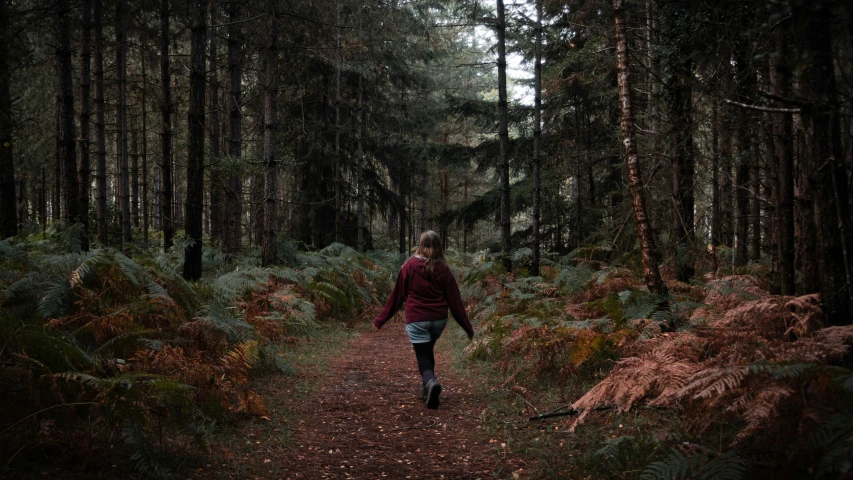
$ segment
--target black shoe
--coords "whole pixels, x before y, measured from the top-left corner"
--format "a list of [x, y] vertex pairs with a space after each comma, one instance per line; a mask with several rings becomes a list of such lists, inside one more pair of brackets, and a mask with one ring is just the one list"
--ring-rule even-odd
[[434, 379], [431, 379], [425, 387], [426, 391], [426, 404], [427, 408], [432, 409], [437, 409], [440, 403], [439, 396], [441, 392], [442, 388], [440, 384]]
[[425, 403], [427, 399], [427, 388], [425, 384], [423, 385], [422, 386], [422, 395], [421, 393], [422, 399]]

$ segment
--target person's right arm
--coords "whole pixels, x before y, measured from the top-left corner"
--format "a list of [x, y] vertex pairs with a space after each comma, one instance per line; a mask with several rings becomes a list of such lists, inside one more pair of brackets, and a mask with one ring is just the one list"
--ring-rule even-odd
[[393, 291], [380, 314], [374, 319], [373, 324], [379, 330], [389, 319], [393, 317], [402, 305], [407, 295], [407, 264], [404, 264], [400, 271]]

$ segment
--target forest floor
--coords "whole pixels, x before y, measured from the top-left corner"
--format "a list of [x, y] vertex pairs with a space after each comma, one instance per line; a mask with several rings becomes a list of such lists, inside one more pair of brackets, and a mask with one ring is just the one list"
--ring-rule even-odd
[[490, 388], [483, 378], [471, 378], [458, 368], [448, 368], [455, 346], [451, 339], [441, 339], [437, 349], [437, 373], [443, 387], [440, 408], [428, 411], [421, 399], [419, 378], [414, 355], [400, 323], [391, 323], [379, 331], [364, 331], [348, 339], [327, 339], [331, 349], [324, 352], [304, 352], [294, 365], [298, 373], [294, 377], [275, 376], [262, 379], [257, 391], [264, 397], [272, 413], [270, 420], [258, 419], [230, 429], [228, 436], [211, 442], [208, 459], [211, 463], [183, 474], [190, 478], [259, 478], [294, 479], [344, 478], [516, 479], [529, 477], [524, 460], [511, 455], [505, 442], [489, 438], [489, 419], [485, 418], [488, 402], [482, 394]]

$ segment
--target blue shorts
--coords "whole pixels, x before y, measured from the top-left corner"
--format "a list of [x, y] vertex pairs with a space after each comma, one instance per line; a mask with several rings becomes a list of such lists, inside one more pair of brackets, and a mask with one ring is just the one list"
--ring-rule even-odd
[[447, 319], [443, 320], [432, 321], [414, 322], [406, 325], [406, 331], [411, 343], [431, 343], [439, 338], [447, 323]]

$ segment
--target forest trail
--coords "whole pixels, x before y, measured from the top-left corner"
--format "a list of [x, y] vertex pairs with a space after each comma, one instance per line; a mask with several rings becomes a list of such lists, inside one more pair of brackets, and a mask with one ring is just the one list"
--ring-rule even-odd
[[[242, 463], [244, 478], [309, 479], [383, 478], [396, 479], [486, 479], [491, 478], [514, 479], [527, 477], [523, 461], [509, 457], [499, 440], [489, 441], [480, 418], [485, 410], [485, 402], [478, 397], [472, 379], [452, 374], [447, 367], [450, 361], [439, 340], [437, 351], [437, 375], [443, 386], [440, 409], [428, 410], [421, 399], [419, 379], [414, 355], [401, 323], [389, 323], [381, 331], [368, 331], [351, 340], [343, 353], [333, 360], [324, 379], [320, 379], [316, 391], [293, 403], [292, 410], [298, 420], [288, 446], [259, 448], [255, 453], [234, 460]], [[259, 445], [276, 445], [274, 440], [254, 437]]]

